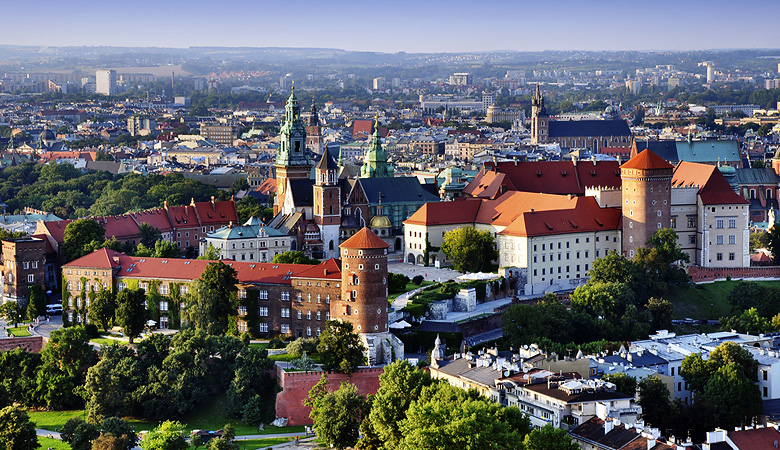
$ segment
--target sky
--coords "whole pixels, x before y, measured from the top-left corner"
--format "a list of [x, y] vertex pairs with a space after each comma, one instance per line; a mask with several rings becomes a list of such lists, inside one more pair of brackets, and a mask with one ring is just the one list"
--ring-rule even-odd
[[780, 0], [654, 0], [650, 1], [624, 0], [448, 0], [321, 0], [100, 0], [1, 0], [0, 5], [0, 45], [189, 47], [194, 46], [293, 47], [323, 47], [359, 51], [400, 52], [463, 52], [505, 50], [529, 51], [550, 50], [692, 50], [735, 48], [780, 48]]

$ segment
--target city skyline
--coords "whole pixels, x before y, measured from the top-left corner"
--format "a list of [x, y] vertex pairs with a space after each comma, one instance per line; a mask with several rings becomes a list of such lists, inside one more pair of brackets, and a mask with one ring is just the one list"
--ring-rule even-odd
[[[740, 14], [733, 14], [733, 4], [722, 1], [693, 0], [685, 2], [661, 0], [651, 5], [605, 0], [594, 3], [562, 0], [551, 6], [529, 1], [509, 2], [491, 0], [476, 5], [458, 0], [447, 2], [416, 2], [400, 0], [390, 5], [371, 5], [355, 0], [341, 0], [334, 4], [303, 0], [291, 7], [287, 4], [228, 0], [216, 4], [200, 0], [183, 3], [140, 0], [128, 8], [125, 3], [77, 0], [66, 9], [54, 10], [52, 0], [33, 0], [23, 4], [17, 1], [4, 6], [6, 16], [20, 19], [4, 21], [5, 35], [2, 43], [8, 45], [53, 46], [186, 47], [192, 46], [326, 48], [360, 51], [426, 53], [453, 52], [564, 50], [610, 50], [671, 51], [755, 48], [770, 48], [780, 43], [780, 31], [775, 23], [780, 4], [772, 0], [754, 0], [741, 3]], [[46, 24], [29, 34], [29, 22], [36, 16]]]

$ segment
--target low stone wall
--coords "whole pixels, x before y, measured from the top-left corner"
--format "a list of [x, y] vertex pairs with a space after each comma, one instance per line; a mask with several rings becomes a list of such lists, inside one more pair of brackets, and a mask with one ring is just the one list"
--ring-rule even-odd
[[695, 283], [702, 283], [711, 282], [729, 279], [776, 279], [780, 278], [780, 266], [759, 266], [732, 268], [710, 268], [691, 266], [688, 269], [691, 280]]
[[20, 347], [25, 349], [30, 352], [39, 353], [44, 345], [44, 336], [27, 336], [25, 337], [0, 338], [0, 352], [11, 350]]
[[338, 389], [343, 382], [349, 382], [355, 385], [360, 395], [375, 394], [379, 387], [379, 377], [384, 371], [383, 367], [359, 369], [350, 375], [333, 372], [314, 371], [310, 372], [287, 372], [276, 365], [276, 378], [281, 390], [276, 397], [276, 417], [287, 417], [289, 426], [304, 425], [313, 424], [309, 416], [311, 410], [302, 403], [307, 399], [310, 390], [320, 379], [324, 372], [329, 380], [328, 390], [332, 392]]

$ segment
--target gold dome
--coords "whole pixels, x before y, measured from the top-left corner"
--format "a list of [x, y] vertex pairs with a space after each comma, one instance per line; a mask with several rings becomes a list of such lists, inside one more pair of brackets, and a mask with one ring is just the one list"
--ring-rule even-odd
[[386, 216], [382, 215], [376, 215], [371, 218], [369, 225], [370, 228], [389, 228], [393, 226], [390, 221]]

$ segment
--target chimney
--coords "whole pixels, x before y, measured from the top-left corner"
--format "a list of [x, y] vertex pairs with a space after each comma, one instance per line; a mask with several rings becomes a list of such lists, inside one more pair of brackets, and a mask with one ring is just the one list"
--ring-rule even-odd
[[194, 197], [191, 197], [191, 201], [190, 206], [194, 206], [193, 207], [195, 206]]
[[214, 211], [216, 210], [215, 205], [215, 197], [213, 196], [211, 196], [211, 202], [212, 210]]
[[326, 269], [328, 268], [324, 269], [324, 275], [327, 276], [328, 274], [328, 269]]
[[610, 419], [608, 419], [604, 421], [604, 431], [605, 435], [612, 431], [614, 427], [614, 424], [612, 420]]
[[112, 258], [115, 263], [119, 264], [120, 260], [118, 256], [113, 256], [113, 258]]
[[650, 450], [656, 445], [656, 440], [653, 438], [648, 437], [647, 440], [647, 449]]

